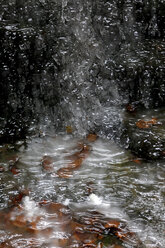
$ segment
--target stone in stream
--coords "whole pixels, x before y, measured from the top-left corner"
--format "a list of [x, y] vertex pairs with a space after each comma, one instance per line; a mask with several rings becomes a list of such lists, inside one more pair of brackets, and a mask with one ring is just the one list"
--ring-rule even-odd
[[[141, 243], [136, 234], [132, 232], [128, 229], [127, 224], [119, 220], [112, 219], [105, 216], [97, 211], [91, 210], [80, 213], [75, 211], [72, 213], [69, 207], [59, 203], [44, 201], [37, 203], [35, 201], [31, 200], [29, 196], [24, 196], [19, 204], [14, 205], [8, 209], [0, 212], [0, 226], [9, 231], [14, 237], [0, 243], [0, 248], [5, 247], [10, 247], [15, 248], [15, 241], [20, 247], [24, 247], [22, 242], [29, 244], [30, 241], [30, 247], [39, 247], [36, 245], [52, 245], [60, 247], [71, 247], [76, 244], [76, 247], [102, 247], [105, 237], [109, 237], [113, 245], [120, 245], [126, 242], [137, 248]], [[59, 230], [63, 237], [54, 236]], [[19, 239], [21, 234], [21, 240]], [[41, 235], [42, 239], [40, 240]]]
[[125, 130], [122, 137], [126, 140], [127, 140], [128, 148], [137, 155], [142, 158], [149, 159], [155, 159], [162, 158], [164, 157], [165, 145], [165, 133], [164, 129], [165, 125], [164, 112], [164, 108], [155, 110], [151, 111], [147, 110], [140, 110], [135, 113], [132, 113], [126, 114], [126, 116], [124, 124]]
[[[97, 138], [97, 135], [95, 134], [88, 134], [85, 140], [81, 141], [79, 141], [78, 145], [77, 143], [76, 152], [71, 155], [65, 157], [66, 161], [68, 160], [70, 162], [68, 162], [66, 167], [63, 167], [57, 170], [56, 174], [61, 178], [69, 178], [73, 176], [72, 173], [73, 171], [77, 169], [81, 166], [83, 162], [89, 154], [91, 149], [90, 144], [90, 143], [94, 142]], [[54, 158], [50, 156], [43, 156], [41, 163], [42, 167], [47, 171], [51, 172], [51, 173], [55, 172], [56, 167], [55, 166], [55, 158]], [[73, 149], [75, 149], [74, 147]]]

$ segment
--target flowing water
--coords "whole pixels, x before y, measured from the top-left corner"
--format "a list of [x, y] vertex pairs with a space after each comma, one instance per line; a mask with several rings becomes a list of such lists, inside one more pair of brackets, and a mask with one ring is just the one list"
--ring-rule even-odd
[[[13, 147], [1, 147], [1, 181], [0, 185], [1, 199], [0, 205], [3, 222], [0, 222], [0, 239], [3, 247], [103, 247], [164, 247], [164, 227], [165, 219], [164, 212], [165, 208], [164, 204], [165, 190], [164, 183], [165, 169], [164, 162], [159, 161], [151, 162], [140, 160], [133, 156], [130, 152], [120, 148], [111, 141], [99, 138], [92, 142], [86, 139], [81, 140], [75, 137], [71, 134], [60, 134], [58, 135], [46, 135], [42, 137], [34, 137], [29, 139], [26, 145], [18, 143], [17, 152], [13, 150]], [[140, 242], [140, 245], [134, 241], [121, 240], [110, 234], [103, 232], [101, 241], [104, 246], [95, 245], [91, 242], [89, 236], [86, 242], [84, 227], [79, 227], [84, 235], [84, 239], [77, 238], [73, 238], [73, 224], [68, 221], [75, 220], [81, 224], [83, 218], [89, 219], [96, 218], [95, 213], [101, 214], [101, 218], [100, 222], [105, 219], [115, 220], [126, 224], [129, 230], [134, 233]], [[66, 172], [64, 176], [58, 173], [60, 169], [66, 168], [80, 149], [80, 143], [90, 147], [89, 152], [82, 162], [80, 166]], [[62, 217], [58, 208], [48, 205], [51, 204], [61, 204], [62, 208]], [[88, 223], [91, 229], [88, 233], [95, 233], [96, 229], [92, 229], [92, 225]], [[27, 219], [30, 224], [35, 223], [33, 228], [27, 225]], [[17, 216], [24, 216], [19, 219], [17, 221]]]
[[[165, 152], [164, 115], [165, 94], [164, 71], [165, 52], [164, 31], [164, 0], [158, 0], [94, 0], [76, 0], [40, 0], [32, 1], [2, 0], [0, 6], [0, 77], [0, 140], [2, 144], [0, 148], [0, 248], [21, 248], [94, 247], [161, 248], [165, 247], [165, 166], [163, 157]], [[25, 137], [27, 141], [20, 141]], [[144, 136], [144, 142], [140, 142]]]

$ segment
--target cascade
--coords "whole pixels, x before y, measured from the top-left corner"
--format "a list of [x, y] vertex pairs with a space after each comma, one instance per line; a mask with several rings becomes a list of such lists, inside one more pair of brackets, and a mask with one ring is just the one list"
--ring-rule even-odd
[[27, 0], [1, 0], [0, 9], [0, 147], [0, 248], [31, 248], [112, 247], [138, 248], [165, 247], [164, 236], [164, 198], [165, 192], [164, 183], [165, 169], [164, 165], [165, 151], [165, 119], [164, 115], [165, 107], [165, 4], [163, 0]]
[[[164, 30], [162, 26], [164, 19], [163, 10], [164, 6], [162, 1], [147, 0], [143, 1], [90, 1], [85, 2], [81, 1], [38, 1], [34, 2], [29, 0], [25, 3], [21, 1], [7, 1], [3, 0], [0, 8], [1, 36], [1, 89], [1, 101], [2, 107], [1, 112], [2, 140], [7, 136], [12, 138], [24, 136], [31, 122], [37, 121], [46, 122], [49, 118], [56, 129], [71, 125], [77, 134], [84, 134], [92, 130], [115, 139], [122, 131], [121, 124], [123, 116], [123, 108], [126, 104], [134, 102], [147, 108], [160, 106], [164, 104], [165, 95], [163, 62], [164, 58]], [[118, 130], [114, 129], [118, 125]]]

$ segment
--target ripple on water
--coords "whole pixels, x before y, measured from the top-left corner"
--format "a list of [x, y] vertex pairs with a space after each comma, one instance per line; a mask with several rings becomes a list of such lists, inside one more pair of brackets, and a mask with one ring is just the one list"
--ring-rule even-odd
[[[20, 190], [28, 188], [34, 206], [30, 205], [33, 210], [37, 210], [37, 203], [44, 200], [52, 202], [62, 203], [71, 211], [70, 216], [74, 213], [78, 219], [85, 215], [90, 216], [90, 211], [97, 211], [104, 216], [126, 222], [131, 230], [138, 234], [140, 238], [147, 248], [156, 246], [161, 247], [165, 246], [163, 237], [164, 231], [164, 200], [165, 196], [164, 185], [165, 168], [163, 162], [156, 162], [152, 163], [142, 161], [139, 163], [133, 162], [133, 156], [109, 141], [98, 138], [95, 142], [91, 143], [85, 140], [80, 140], [69, 135], [55, 137], [50, 137], [46, 136], [42, 138], [31, 139], [25, 149], [22, 149], [17, 153], [20, 158], [16, 165], [21, 172], [17, 175], [13, 175], [6, 165], [6, 171], [1, 173], [1, 187], [0, 192], [2, 201], [0, 202], [2, 210], [8, 207], [11, 201], [9, 196], [16, 195]], [[11, 233], [4, 229], [2, 224], [0, 236], [3, 237], [2, 241], [8, 241], [12, 246], [21, 248], [26, 247], [41, 247], [46, 242], [49, 247], [64, 247], [57, 241], [63, 239], [63, 242], [70, 237], [66, 230], [61, 230], [61, 224], [57, 221], [51, 221], [50, 218], [54, 218], [54, 214], [45, 212], [39, 223], [39, 229], [46, 228], [51, 228], [54, 222], [58, 227], [58, 231], [53, 230], [49, 234], [45, 234], [38, 239], [22, 234], [15, 230]], [[72, 171], [71, 177], [67, 178], [60, 178], [57, 173], [60, 168], [67, 167], [73, 157], [81, 151], [82, 147], [79, 143], [86, 143], [90, 148], [89, 153], [80, 166], [76, 168]], [[42, 165], [42, 160], [44, 156], [49, 156], [52, 160], [52, 170], [50, 171], [44, 169]], [[98, 201], [89, 199], [89, 194], [95, 194]], [[26, 210], [32, 215], [31, 209], [27, 207]], [[123, 243], [123, 247], [131, 247], [130, 245]], [[41, 211], [35, 211], [35, 216]], [[43, 218], [48, 218], [48, 221]]]

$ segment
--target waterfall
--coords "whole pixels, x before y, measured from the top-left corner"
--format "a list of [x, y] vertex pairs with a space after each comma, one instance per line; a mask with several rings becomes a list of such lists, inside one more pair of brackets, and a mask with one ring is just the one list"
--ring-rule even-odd
[[0, 172], [0, 247], [26, 248], [57, 247], [147, 247], [165, 247], [164, 236], [164, 203], [165, 189], [164, 185], [165, 169], [165, 79], [165, 0], [15, 0], [1, 0], [0, 9]]
[[65, 0], [57, 1], [35, 1], [29, 0], [25, 3], [21, 1], [9, 1], [4, 0], [0, 7], [1, 57], [1, 96], [1, 117], [2, 137], [20, 137], [27, 132], [28, 127], [33, 123], [40, 123], [45, 126], [52, 125], [56, 131], [64, 131], [66, 126], [71, 126], [75, 134], [84, 135], [89, 132], [96, 132], [100, 135], [119, 140], [122, 130], [123, 112], [126, 104], [135, 102], [146, 109], [164, 105], [165, 94], [163, 62], [164, 58], [164, 30], [161, 24], [164, 20], [163, 10], [164, 6], [161, 0], [132, 1], [128, 0], [108, 1], [69, 1]]

